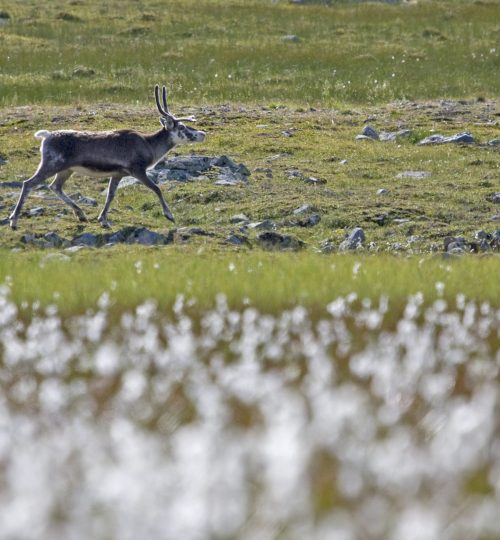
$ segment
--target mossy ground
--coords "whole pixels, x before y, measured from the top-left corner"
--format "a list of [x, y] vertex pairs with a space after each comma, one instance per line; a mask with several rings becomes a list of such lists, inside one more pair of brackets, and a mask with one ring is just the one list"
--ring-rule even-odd
[[[209, 136], [203, 144], [176, 149], [173, 153], [213, 155], [226, 154], [236, 161], [245, 163], [252, 172], [248, 182], [235, 186], [218, 186], [211, 180], [167, 183], [163, 188], [179, 227], [198, 226], [213, 234], [189, 241], [208, 250], [233, 250], [223, 241], [239, 228], [230, 222], [233, 215], [244, 212], [254, 222], [269, 219], [276, 223], [280, 232], [294, 235], [304, 241], [308, 250], [318, 251], [324, 241], [331, 240], [337, 247], [351, 227], [360, 226], [366, 231], [368, 249], [375, 251], [400, 251], [408, 253], [424, 253], [443, 250], [443, 238], [448, 235], [472, 238], [477, 230], [493, 231], [498, 227], [493, 219], [500, 209], [490, 198], [499, 189], [500, 155], [496, 148], [485, 144], [497, 135], [497, 101], [451, 102], [393, 103], [385, 106], [338, 109], [305, 110], [298, 107], [219, 106], [179, 109], [196, 113]], [[122, 108], [112, 106], [69, 108], [31, 106], [5, 109], [0, 128], [0, 146], [7, 163], [0, 168], [0, 181], [24, 180], [34, 172], [39, 162], [39, 141], [33, 138], [33, 132], [41, 128], [106, 129], [130, 126], [147, 131], [155, 129], [157, 122], [153, 108], [130, 106]], [[86, 209], [91, 221], [82, 225], [61, 201], [43, 190], [30, 193], [25, 209], [42, 205], [46, 213], [39, 217], [21, 217], [18, 231], [2, 228], [1, 243], [4, 247], [18, 246], [22, 234], [55, 231], [61, 236], [71, 238], [84, 231], [100, 232], [96, 218], [99, 208]], [[165, 232], [172, 227], [164, 218], [155, 196], [140, 184], [120, 189], [110, 212], [114, 230], [133, 224]], [[67, 193], [93, 197], [102, 207], [107, 181], [73, 176], [67, 183]], [[414, 141], [430, 133], [453, 134], [467, 130], [472, 132], [479, 144], [461, 145], [420, 146]], [[412, 130], [414, 136], [394, 142], [356, 141], [355, 137], [367, 123], [383, 131]], [[318, 225], [301, 228], [293, 211], [306, 203], [322, 217]], [[1, 193], [4, 218], [8, 215], [17, 197], [18, 189], [4, 188]], [[307, 183], [301, 178], [288, 176], [292, 169], [325, 182], [317, 185]], [[430, 174], [426, 178], [397, 177], [403, 171], [422, 171]], [[383, 196], [376, 193], [382, 188], [388, 191]], [[254, 240], [256, 233], [250, 233], [250, 242]]]

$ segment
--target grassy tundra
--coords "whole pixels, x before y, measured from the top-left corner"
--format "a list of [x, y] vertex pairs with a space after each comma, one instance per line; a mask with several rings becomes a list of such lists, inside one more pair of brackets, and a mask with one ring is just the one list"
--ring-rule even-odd
[[[0, 12], [0, 182], [21, 182], [34, 172], [40, 155], [33, 133], [40, 129], [155, 129], [159, 126], [151, 89], [155, 82], [169, 85], [171, 110], [180, 115], [195, 114], [208, 137], [202, 146], [175, 149], [174, 154], [226, 155], [252, 171], [248, 181], [232, 186], [216, 185], [217, 173], [197, 182], [169, 182], [161, 187], [177, 221], [176, 230], [165, 221], [155, 196], [138, 184], [119, 190], [110, 214], [114, 231], [139, 225], [170, 236], [166, 246], [118, 245], [74, 251], [64, 249], [80, 233], [103, 234], [96, 220], [99, 208], [84, 207], [91, 221], [82, 225], [44, 188], [31, 193], [17, 231], [0, 228], [0, 537], [8, 539], [197, 539], [499, 540], [500, 292], [497, 253], [445, 257], [441, 254], [445, 236], [463, 236], [471, 242], [479, 229], [492, 235], [498, 228], [499, 148], [486, 143], [498, 137], [500, 1], [440, 0], [395, 4], [339, 1], [299, 5], [272, 0], [51, 1], [40, 10], [39, 1], [11, 0]], [[254, 223], [270, 220], [279, 232], [303, 243], [298, 253], [265, 253], [253, 228], [243, 231], [232, 217], [243, 212]], [[65, 187], [72, 197], [86, 196], [104, 204], [105, 181], [74, 176]], [[418, 146], [419, 139], [432, 134], [451, 135], [469, 130], [477, 142], [469, 145]], [[354, 139], [367, 123], [380, 131], [412, 130], [394, 143]], [[358, 225], [366, 232], [364, 247], [352, 253], [337, 253], [346, 233]], [[0, 187], [1, 218], [9, 216], [19, 192], [16, 183]], [[47, 232], [67, 240], [58, 249], [43, 248]], [[236, 233], [246, 239], [239, 247], [226, 241]], [[407, 171], [425, 172], [421, 178], [401, 175]], [[33, 207], [43, 207], [43, 215], [28, 216]], [[293, 212], [308, 204], [305, 215]]]

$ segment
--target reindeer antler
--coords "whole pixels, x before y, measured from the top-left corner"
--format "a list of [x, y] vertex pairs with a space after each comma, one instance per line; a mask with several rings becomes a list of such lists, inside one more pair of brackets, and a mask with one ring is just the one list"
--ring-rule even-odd
[[176, 117], [169, 111], [167, 101], [167, 90], [165, 86], [162, 86], [162, 96], [163, 108], [160, 103], [159, 92], [159, 86], [160, 85], [156, 84], [154, 89], [155, 93], [155, 97], [156, 103], [158, 110], [163, 117], [171, 118], [175, 121], [185, 121], [196, 122], [196, 118], [192, 115], [185, 117]]

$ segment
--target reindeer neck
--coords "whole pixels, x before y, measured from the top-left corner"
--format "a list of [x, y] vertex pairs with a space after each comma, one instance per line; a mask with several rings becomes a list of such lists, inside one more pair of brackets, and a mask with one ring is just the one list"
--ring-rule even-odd
[[161, 159], [169, 150], [175, 146], [172, 140], [171, 134], [164, 128], [160, 128], [159, 130], [151, 134], [145, 135], [146, 140], [150, 143], [154, 156], [155, 162]]

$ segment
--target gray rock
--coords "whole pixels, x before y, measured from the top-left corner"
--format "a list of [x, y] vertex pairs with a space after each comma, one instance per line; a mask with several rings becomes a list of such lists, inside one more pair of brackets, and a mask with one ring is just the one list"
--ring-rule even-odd
[[99, 237], [91, 233], [84, 233], [77, 236], [71, 242], [73, 246], [77, 246], [96, 247], [99, 243]]
[[271, 220], [267, 219], [259, 222], [249, 223], [248, 226], [250, 229], [259, 230], [274, 230], [277, 228], [276, 223]]
[[293, 214], [298, 215], [314, 211], [314, 207], [313, 206], [308, 204], [305, 204], [301, 206], [293, 211]]
[[251, 220], [244, 214], [235, 214], [237, 215], [233, 215], [230, 219], [230, 223], [234, 224], [239, 223], [247, 223]]
[[492, 215], [491, 221], [500, 221], [500, 214], [498, 214], [493, 216]]
[[455, 237], [449, 236], [444, 238], [443, 242], [445, 251], [448, 253], [452, 253], [456, 254], [463, 253], [470, 250], [469, 246], [464, 237]]
[[389, 214], [385, 213], [377, 215], [376, 216], [372, 218], [372, 221], [376, 223], [380, 226], [383, 226], [387, 224], [390, 220]]
[[401, 138], [409, 137], [411, 134], [411, 130], [407, 129], [403, 129], [395, 132], [380, 132], [379, 136], [379, 140], [385, 142], [394, 142]]
[[296, 35], [286, 35], [282, 38], [284, 42], [287, 42], [296, 43], [300, 42], [300, 38]]
[[351, 231], [346, 239], [340, 244], [339, 249], [342, 251], [355, 250], [361, 247], [365, 240], [365, 233], [361, 227], [356, 227]]
[[500, 139], [493, 139], [487, 143], [489, 147], [490, 146], [494, 146], [492, 147], [500, 146]]
[[[154, 183], [161, 184], [171, 180], [184, 182], [198, 180], [207, 180], [207, 176], [202, 173], [209, 171], [218, 169], [220, 185], [234, 185], [235, 183], [247, 180], [251, 173], [243, 163], [237, 164], [227, 156], [223, 155], [214, 157], [195, 155], [190, 156], [178, 156], [163, 160], [156, 164], [154, 168], [147, 171], [148, 176]], [[126, 187], [138, 182], [134, 177], [124, 177], [120, 183], [119, 187]]]
[[283, 235], [274, 231], [267, 231], [258, 235], [257, 240], [261, 247], [268, 250], [289, 250], [294, 251], [302, 249], [304, 246], [304, 242], [290, 235]]
[[320, 248], [320, 252], [324, 254], [329, 254], [334, 252], [335, 250], [335, 246], [332, 240], [326, 240], [321, 243]]
[[23, 235], [22, 235], [20, 239], [21, 242], [26, 244], [31, 243], [36, 239], [36, 235], [32, 233], [27, 233]]
[[94, 207], [98, 206], [97, 205], [97, 201], [94, 199], [89, 197], [83, 196], [79, 196], [77, 201], [78, 203]]
[[54, 232], [50, 232], [45, 234], [43, 238], [47, 241], [51, 248], [52, 247], [61, 247], [64, 243], [68, 242], [68, 241], [58, 235], [58, 234]]
[[388, 190], [384, 188], [381, 188], [377, 190], [376, 194], [379, 196], [386, 195], [388, 194]]
[[150, 230], [144, 227], [139, 227], [129, 226], [110, 234], [106, 234], [104, 237], [104, 243], [112, 245], [118, 243], [149, 245], [165, 245], [171, 243], [173, 240], [173, 233], [171, 230], [167, 236]]
[[28, 211], [28, 215], [31, 217], [35, 217], [44, 215], [45, 211], [46, 210], [42, 207], [34, 207], [36, 208], [32, 208]]
[[86, 246], [82, 245], [74, 245], [76, 246], [71, 246], [65, 249], [64, 251], [71, 253], [75, 253], [83, 249], [85, 249]]
[[319, 179], [315, 177], [311, 176], [304, 179], [304, 182], [308, 184], [315, 185], [317, 185], [326, 184], [326, 180], [322, 179]]
[[475, 140], [471, 134], [467, 132], [456, 134], [457, 135], [447, 137], [442, 135], [436, 134], [432, 135], [421, 140], [418, 144], [421, 145], [438, 144], [455, 143], [459, 143], [470, 144], [475, 142]]
[[250, 245], [250, 243], [247, 237], [243, 235], [235, 233], [232, 233], [225, 241], [225, 243], [238, 246], [246, 245]]
[[164, 183], [170, 180], [184, 182], [186, 182], [198, 177], [187, 171], [179, 169], [166, 169], [168, 170], [159, 171], [156, 177], [156, 183], [160, 184]]
[[500, 193], [495, 193], [488, 197], [488, 198], [491, 202], [496, 204], [500, 204]]
[[297, 178], [301, 179], [304, 178], [304, 175], [300, 170], [296, 169], [291, 169], [285, 172], [288, 178]]
[[127, 237], [126, 243], [129, 244], [152, 245], [165, 244], [166, 237], [158, 233], [151, 231], [146, 228], [137, 228], [132, 234]]
[[432, 173], [425, 171], [413, 171], [407, 170], [409, 171], [404, 171], [397, 174], [395, 178], [406, 178], [421, 179], [429, 177]]
[[[119, 190], [120, 189], [139, 183], [139, 181], [135, 178], [131, 176], [126, 176], [121, 179], [121, 180], [118, 186]], [[106, 193], [107, 189], [103, 191]]]
[[237, 184], [238, 183], [247, 181], [247, 177], [248, 175], [241, 172], [239, 168], [234, 170], [228, 167], [223, 167], [220, 172], [218, 176], [218, 180], [224, 182], [229, 182], [233, 184]]
[[368, 125], [363, 128], [361, 134], [356, 136], [356, 140], [379, 140], [379, 133], [372, 127]]
[[254, 168], [254, 172], [265, 174], [268, 178], [272, 178], [273, 176], [272, 169], [264, 167], [259, 167], [255, 169]]
[[215, 181], [215, 185], [226, 186], [234, 186], [239, 185], [240, 181], [233, 178], [222, 175], [219, 175], [219, 180]]
[[321, 217], [319, 213], [315, 213], [302, 219], [298, 222], [299, 226], [304, 227], [312, 227], [316, 225], [321, 221]]

